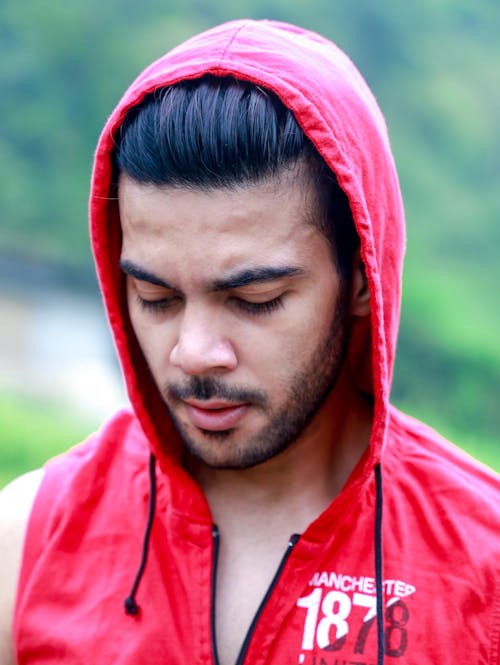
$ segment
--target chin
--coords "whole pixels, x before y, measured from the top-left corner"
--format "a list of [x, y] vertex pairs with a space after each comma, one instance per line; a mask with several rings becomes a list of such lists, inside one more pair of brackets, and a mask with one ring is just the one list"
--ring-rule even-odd
[[230, 441], [233, 430], [227, 430], [223, 432], [204, 432], [208, 440], [204, 442], [196, 441], [187, 438], [181, 434], [185, 449], [191, 457], [211, 469], [218, 470], [244, 470], [256, 467], [266, 462], [281, 453], [286, 446], [270, 446], [266, 447], [247, 441], [244, 445]]

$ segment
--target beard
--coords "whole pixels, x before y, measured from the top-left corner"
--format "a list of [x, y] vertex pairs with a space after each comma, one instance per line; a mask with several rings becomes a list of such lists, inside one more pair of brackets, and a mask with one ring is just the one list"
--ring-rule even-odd
[[[266, 392], [253, 389], [247, 386], [229, 386], [217, 376], [193, 376], [182, 385], [170, 383], [164, 387], [163, 398], [174, 426], [180, 437], [188, 454], [213, 469], [247, 469], [263, 463], [284, 451], [300, 437], [311, 422], [335, 384], [341, 369], [346, 354], [347, 344], [347, 295], [342, 288], [330, 326], [325, 336], [292, 376], [287, 385], [283, 386], [284, 399], [278, 407], [273, 408]], [[241, 441], [234, 429], [216, 431], [200, 430], [202, 435], [199, 439], [189, 435], [175, 413], [175, 405], [188, 398], [199, 400], [220, 399], [238, 404], [245, 403], [267, 415], [267, 423], [254, 434]]]

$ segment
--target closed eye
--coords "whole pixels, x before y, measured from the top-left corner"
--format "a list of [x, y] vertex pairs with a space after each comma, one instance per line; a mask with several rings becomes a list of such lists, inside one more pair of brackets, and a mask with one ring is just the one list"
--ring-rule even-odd
[[283, 306], [283, 296], [281, 295], [265, 302], [254, 302], [239, 298], [234, 298], [234, 302], [238, 308], [253, 315], [268, 314]]
[[[283, 306], [283, 294], [267, 301], [260, 302], [256, 302], [233, 296], [230, 300], [236, 308], [244, 312], [255, 316], [269, 314]], [[154, 299], [144, 297], [136, 293], [136, 299], [140, 307], [145, 311], [155, 314], [161, 314], [168, 311], [180, 303], [183, 299], [178, 295], [173, 295], [166, 297]]]
[[146, 299], [137, 294], [137, 301], [142, 309], [149, 312], [156, 313], [163, 313], [178, 303], [180, 297], [176, 296], [165, 297], [160, 299]]

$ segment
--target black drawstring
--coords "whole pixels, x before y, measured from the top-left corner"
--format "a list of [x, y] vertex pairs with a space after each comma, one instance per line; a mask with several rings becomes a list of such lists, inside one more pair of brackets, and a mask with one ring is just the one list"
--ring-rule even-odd
[[382, 554], [382, 519], [383, 507], [382, 476], [380, 462], [375, 468], [376, 496], [375, 523], [375, 568], [376, 590], [377, 624], [377, 665], [383, 665], [384, 659], [384, 623], [383, 600], [383, 577]]
[[[375, 468], [376, 496], [374, 544], [375, 544], [375, 570], [377, 614], [377, 665], [384, 665], [384, 624], [383, 601], [383, 577], [382, 554], [382, 523], [383, 503], [382, 480], [381, 467], [379, 463]], [[150, 489], [148, 518], [144, 538], [140, 565], [129, 596], [124, 599], [125, 612], [129, 615], [136, 615], [140, 610], [135, 598], [147, 561], [150, 537], [152, 529], [156, 503], [156, 488], [155, 457], [151, 453], [149, 465]]]
[[155, 461], [155, 457], [152, 453], [150, 456], [149, 467], [150, 491], [148, 516], [146, 529], [144, 537], [142, 555], [140, 565], [129, 596], [125, 598], [124, 603], [126, 615], [136, 615], [139, 611], [139, 607], [135, 599], [135, 596], [143, 574], [147, 561], [150, 537], [153, 523], [156, 501], [156, 484]]

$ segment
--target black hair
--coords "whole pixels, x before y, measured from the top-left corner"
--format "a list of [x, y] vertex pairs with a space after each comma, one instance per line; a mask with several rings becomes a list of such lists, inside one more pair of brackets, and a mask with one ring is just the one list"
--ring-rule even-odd
[[233, 78], [206, 75], [198, 79], [184, 80], [171, 86], [157, 89], [129, 111], [115, 136], [114, 167], [114, 180], [117, 185], [120, 172], [135, 181], [146, 184], [178, 186], [195, 189], [230, 188], [244, 184], [258, 183], [292, 169], [301, 162], [305, 163], [317, 196], [317, 205], [312, 216], [313, 223], [325, 234], [332, 248], [332, 254], [342, 277], [349, 278], [354, 250], [359, 243], [347, 197], [339, 186], [336, 178], [297, 123], [292, 113], [274, 93], [249, 82]]

